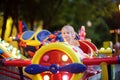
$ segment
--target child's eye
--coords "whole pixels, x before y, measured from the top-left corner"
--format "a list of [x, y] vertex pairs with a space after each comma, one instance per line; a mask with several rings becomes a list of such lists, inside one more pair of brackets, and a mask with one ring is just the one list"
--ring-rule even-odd
[[65, 32], [61, 33], [64, 34], [65, 34]]
[[70, 34], [68, 31], [67, 34]]

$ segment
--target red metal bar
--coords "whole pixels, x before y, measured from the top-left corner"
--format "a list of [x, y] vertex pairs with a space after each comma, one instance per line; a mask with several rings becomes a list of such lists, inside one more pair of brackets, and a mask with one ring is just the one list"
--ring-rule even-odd
[[23, 60], [18, 59], [14, 60], [7, 60], [2, 63], [6, 66], [14, 66], [21, 67], [26, 66], [30, 64], [31, 64], [31, 60]]
[[[83, 60], [83, 64], [88, 65], [99, 65], [103, 62], [106, 62], [108, 64], [119, 64], [120, 62], [120, 56], [115, 56], [117, 57], [113, 57], [99, 58], [84, 58]], [[14, 66], [21, 67], [26, 66], [30, 64], [31, 64], [31, 60], [19, 60], [15, 59], [17, 60], [7, 60], [2, 63], [6, 66]]]
[[117, 57], [108, 57], [106, 58], [84, 58], [83, 60], [83, 64], [88, 65], [99, 65], [103, 62], [106, 62], [108, 64], [118, 64], [119, 62], [119, 58]]

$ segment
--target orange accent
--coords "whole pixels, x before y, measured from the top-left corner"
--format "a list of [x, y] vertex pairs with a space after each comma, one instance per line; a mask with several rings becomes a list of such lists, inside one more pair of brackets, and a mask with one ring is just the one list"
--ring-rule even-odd
[[22, 24], [22, 20], [20, 20], [19, 23], [19, 35], [23, 34], [22, 33], [22, 28], [23, 28]]
[[55, 38], [55, 35], [52, 34], [48, 37], [52, 39]]
[[3, 53], [2, 56], [6, 58], [10, 58], [10, 56], [9, 56], [5, 53]]
[[29, 56], [32, 57], [33, 57], [35, 53], [31, 51], [28, 51]]
[[19, 45], [23, 47], [27, 47], [26, 42], [20, 41]]

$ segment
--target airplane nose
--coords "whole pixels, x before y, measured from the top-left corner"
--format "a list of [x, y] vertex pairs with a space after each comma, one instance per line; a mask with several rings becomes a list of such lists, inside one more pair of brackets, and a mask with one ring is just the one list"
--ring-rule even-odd
[[49, 69], [53, 74], [57, 73], [58, 69], [58, 66], [56, 64], [52, 64], [49, 68]]

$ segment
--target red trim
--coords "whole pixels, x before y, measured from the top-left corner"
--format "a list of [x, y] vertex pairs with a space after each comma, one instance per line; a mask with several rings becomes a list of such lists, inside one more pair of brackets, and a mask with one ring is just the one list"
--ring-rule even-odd
[[106, 58], [84, 58], [83, 60], [83, 64], [88, 65], [99, 65], [103, 62], [106, 62], [108, 64], [118, 64], [118, 57], [108, 57]]
[[31, 60], [25, 60], [15, 59], [17, 60], [12, 60], [4, 61], [4, 65], [7, 66], [14, 66], [21, 67], [26, 66], [30, 64], [31, 64]]
[[92, 50], [90, 46], [84, 42], [80, 40], [79, 43], [80, 43], [80, 47], [83, 51], [84, 53], [88, 54], [92, 54]]
[[93, 50], [94, 51], [97, 53], [98, 51], [97, 47], [91, 42], [86, 40], [81, 40], [84, 42], [88, 44]]

